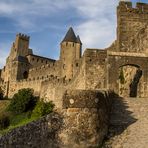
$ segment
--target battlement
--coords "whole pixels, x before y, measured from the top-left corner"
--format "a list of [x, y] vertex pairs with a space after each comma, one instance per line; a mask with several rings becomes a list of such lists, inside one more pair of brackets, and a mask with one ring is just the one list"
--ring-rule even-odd
[[19, 33], [15, 36], [21, 39], [29, 41], [30, 37], [31, 36], [24, 35], [26, 34]]
[[118, 10], [123, 11], [121, 12], [126, 12], [124, 11], [128, 12], [132, 13], [130, 12], [137, 13], [143, 13], [147, 14], [148, 12], [148, 4], [139, 2], [136, 3], [136, 7], [133, 7], [132, 2], [130, 2], [120, 1], [118, 8]]

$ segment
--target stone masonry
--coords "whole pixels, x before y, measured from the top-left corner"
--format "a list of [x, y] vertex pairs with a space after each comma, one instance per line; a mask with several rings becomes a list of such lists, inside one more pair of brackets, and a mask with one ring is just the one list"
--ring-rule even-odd
[[[17, 34], [15, 42], [12, 45], [11, 51], [6, 61], [6, 64], [2, 70], [0, 70], [0, 85], [3, 89], [6, 96], [11, 97], [20, 89], [29, 87], [34, 89], [34, 94], [43, 97], [47, 100], [59, 100], [60, 103], [61, 97], [55, 97], [57, 88], [72, 89], [110, 89], [114, 90], [118, 94], [124, 96], [130, 96], [131, 89], [130, 84], [134, 78], [134, 73], [131, 72], [138, 68], [142, 71], [142, 75], [140, 79], [138, 84], [132, 83], [138, 85], [133, 87], [137, 88], [134, 93], [138, 97], [148, 97], [148, 49], [147, 45], [148, 35], [148, 4], [138, 3], [134, 9], [131, 2], [120, 1], [117, 10], [117, 38], [110, 47], [103, 50], [95, 49], [86, 49], [82, 56], [82, 43], [79, 36], [76, 36], [72, 28], [69, 29], [64, 38], [60, 44], [61, 49], [60, 52], [60, 56], [58, 60], [43, 57], [33, 54], [33, 50], [29, 48], [29, 41], [30, 37], [23, 34]], [[125, 80], [123, 84], [119, 83], [121, 82], [119, 78], [121, 69], [123, 69], [123, 76]], [[124, 92], [121, 94], [121, 90]]]
[[[60, 139], [69, 147], [73, 144], [76, 147], [80, 146], [82, 147], [88, 147], [91, 145], [101, 144], [103, 138], [107, 132], [108, 119], [109, 117], [108, 110], [111, 106], [106, 104], [107, 98], [102, 96], [97, 96], [98, 92], [103, 90], [107, 93], [109, 90], [123, 97], [148, 98], [148, 21], [148, 4], [142, 3], [137, 3], [135, 7], [133, 7], [131, 2], [124, 1], [120, 1], [117, 10], [117, 38], [110, 47], [103, 49], [93, 49], [87, 48], [82, 55], [82, 43], [79, 36], [76, 36], [71, 26], [60, 44], [60, 55], [58, 60], [52, 59], [34, 54], [32, 49], [29, 48], [29, 43], [30, 37], [20, 33], [16, 35], [16, 38], [12, 45], [11, 50], [4, 67], [0, 71], [0, 87], [4, 90], [5, 96], [12, 97], [19, 89], [26, 88], [34, 88], [34, 94], [47, 101], [54, 101], [56, 108], [64, 117], [65, 129], [63, 129]], [[101, 98], [100, 100], [101, 105], [97, 107], [97, 98]], [[83, 131], [83, 123], [84, 127], [85, 131]], [[76, 136], [79, 135], [80, 139]], [[87, 141], [87, 146], [86, 145], [85, 141]], [[91, 124], [92, 128], [89, 128]], [[100, 127], [96, 126], [100, 125]]]

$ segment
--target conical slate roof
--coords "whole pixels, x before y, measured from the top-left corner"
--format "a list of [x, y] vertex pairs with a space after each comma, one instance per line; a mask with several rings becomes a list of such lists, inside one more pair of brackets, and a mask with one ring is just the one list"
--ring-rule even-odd
[[63, 41], [68, 42], [77, 42], [77, 39], [72, 27], [70, 27], [64, 38], [62, 42], [65, 42]]
[[78, 34], [76, 42], [82, 44], [81, 40], [80, 39], [79, 35]]

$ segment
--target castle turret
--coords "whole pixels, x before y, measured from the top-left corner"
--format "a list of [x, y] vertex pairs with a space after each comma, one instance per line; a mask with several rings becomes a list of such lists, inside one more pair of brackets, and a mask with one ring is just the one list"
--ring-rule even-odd
[[78, 62], [81, 57], [81, 52], [82, 44], [80, 39], [78, 35], [77, 38], [74, 32], [72, 27], [70, 27], [63, 40], [61, 43], [61, 49], [60, 58], [62, 65], [62, 76], [65, 77], [67, 78], [65, 79], [70, 79], [74, 76], [76, 69], [77, 65], [78, 67]]
[[4, 77], [4, 81], [8, 81], [9, 79], [13, 80], [17, 80], [22, 79], [27, 77], [23, 76], [24, 72], [28, 72], [29, 64], [26, 57], [28, 54], [32, 54], [32, 50], [30, 49], [29, 48], [29, 41], [30, 37], [26, 35], [20, 33], [16, 35], [15, 43], [14, 41], [11, 48], [11, 51], [7, 59], [6, 64], [5, 71], [3, 70], [5, 76]]
[[117, 51], [127, 52], [146, 52], [145, 49], [141, 49], [141, 47], [144, 46], [142, 42], [142, 46], [138, 47], [140, 48], [135, 48], [129, 49], [128, 46], [130, 46], [136, 43], [137, 44], [134, 40], [140, 31], [141, 30], [145, 30], [146, 27], [148, 23], [148, 19], [147, 15], [148, 11], [148, 4], [146, 4], [138, 2], [135, 7], [132, 7], [132, 2], [126, 0], [122, 1], [124, 0], [120, 1], [119, 5], [117, 8]]
[[16, 37], [15, 41], [12, 46], [10, 56], [8, 57], [12, 58], [12, 60], [18, 56], [23, 56], [24, 57], [30, 53], [31, 52], [29, 48], [29, 43], [30, 37], [26, 35], [20, 33], [16, 35]]

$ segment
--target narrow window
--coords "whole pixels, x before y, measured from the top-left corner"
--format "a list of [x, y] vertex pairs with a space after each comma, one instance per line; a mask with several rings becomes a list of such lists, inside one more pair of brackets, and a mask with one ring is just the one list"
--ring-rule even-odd
[[26, 79], [28, 78], [28, 72], [26, 70], [23, 74], [23, 78]]

